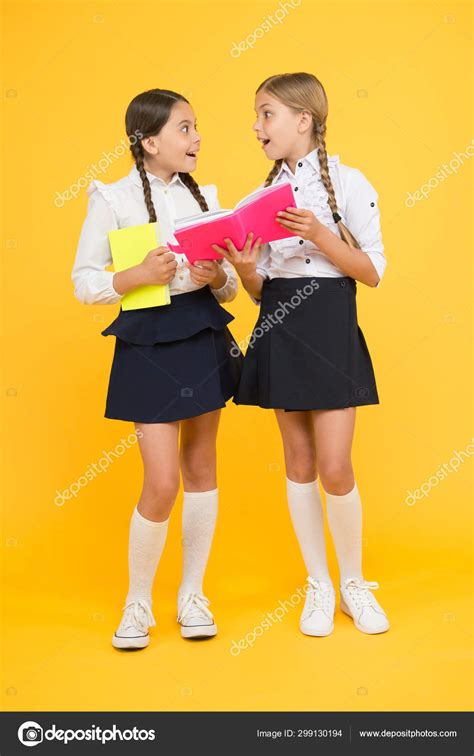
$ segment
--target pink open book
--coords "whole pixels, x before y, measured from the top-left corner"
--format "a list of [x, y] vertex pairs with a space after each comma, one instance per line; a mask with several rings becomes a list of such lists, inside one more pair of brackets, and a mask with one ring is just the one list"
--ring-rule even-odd
[[275, 220], [276, 213], [288, 207], [297, 207], [290, 182], [286, 182], [257, 190], [240, 201], [233, 210], [224, 210], [210, 211], [195, 216], [183, 218], [175, 222], [174, 236], [179, 244], [166, 243], [174, 253], [185, 254], [189, 262], [193, 263], [197, 260], [212, 260], [223, 259], [223, 256], [211, 247], [213, 243], [227, 249], [224, 238], [230, 238], [238, 250], [244, 246], [248, 233], [254, 232], [254, 240], [262, 236], [262, 244], [293, 236], [293, 233], [279, 225]]

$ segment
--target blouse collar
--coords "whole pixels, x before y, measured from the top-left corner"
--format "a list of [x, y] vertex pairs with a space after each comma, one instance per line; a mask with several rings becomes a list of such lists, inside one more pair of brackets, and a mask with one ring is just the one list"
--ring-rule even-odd
[[[317, 147], [305, 156], [301, 158], [297, 161], [297, 165], [300, 163], [309, 165], [315, 174], [320, 175], [320, 166]], [[295, 177], [297, 174], [293, 174], [285, 159], [282, 164], [278, 173], [274, 181], [278, 179], [284, 170], [290, 177]], [[329, 156], [328, 154], [328, 164], [331, 165], [339, 162], [339, 155]]]
[[[161, 178], [156, 176], [146, 170], [146, 174], [150, 183], [150, 185], [154, 183], [166, 188], [176, 183], [180, 183], [181, 185], [186, 186], [180, 177], [178, 172], [174, 173], [171, 179], [168, 183]], [[138, 170], [136, 164], [134, 164], [129, 174], [129, 175], [134, 184], [138, 186], [142, 187], [142, 181]]]

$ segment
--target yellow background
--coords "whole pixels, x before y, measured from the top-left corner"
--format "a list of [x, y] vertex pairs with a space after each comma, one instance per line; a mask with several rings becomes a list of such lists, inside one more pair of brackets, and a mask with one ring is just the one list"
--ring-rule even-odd
[[[11, 3], [4, 6], [5, 69], [2, 96], [4, 110], [5, 220], [3, 233], [5, 344], [3, 395], [5, 422], [5, 487], [2, 550], [6, 591], [4, 610], [5, 653], [2, 678], [3, 706], [8, 710], [465, 710], [470, 708], [470, 456], [411, 507], [405, 498], [470, 443], [469, 311], [471, 244], [470, 160], [409, 209], [404, 200], [472, 142], [470, 106], [470, 4], [441, 2], [318, 3], [304, 0], [237, 58], [231, 55], [232, 44], [243, 40], [280, 6], [277, 1], [254, 2]], [[228, 208], [263, 181], [270, 167], [252, 133], [254, 89], [269, 74], [300, 70], [313, 72], [323, 81], [329, 97], [328, 152], [363, 171], [379, 192], [388, 269], [378, 290], [358, 286], [359, 319], [372, 355], [382, 404], [358, 410], [353, 460], [364, 509], [364, 575], [381, 583], [376, 595], [392, 621], [389, 633], [365, 636], [338, 610], [334, 634], [322, 639], [305, 637], [298, 631], [300, 604], [237, 656], [230, 654], [232, 642], [244, 637], [305, 582], [304, 567], [290, 523], [285, 494], [283, 453], [273, 412], [230, 404], [222, 414], [219, 442], [220, 515], [205, 585], [220, 631], [215, 641], [192, 644], [181, 640], [174, 610], [181, 565], [179, 496], [153, 592], [157, 623], [149, 649], [137, 654], [116, 653], [109, 642], [120, 617], [127, 586], [128, 522], [141, 488], [142, 468], [136, 444], [62, 506], [55, 506], [55, 497], [134, 430], [132, 425], [103, 418], [114, 341], [100, 335], [119, 307], [84, 306], [74, 299], [70, 275], [87, 199], [84, 191], [58, 209], [53, 200], [124, 139], [124, 112], [133, 95], [156, 86], [184, 92], [195, 110], [203, 140], [196, 177], [200, 184], [217, 183], [221, 205]], [[227, 307], [236, 317], [231, 329], [238, 340], [246, 338], [258, 316], [256, 307], [242, 291]], [[99, 178], [110, 183], [129, 172], [131, 159], [125, 154]], [[328, 535], [330, 566], [336, 586], [338, 579], [334, 551]]]

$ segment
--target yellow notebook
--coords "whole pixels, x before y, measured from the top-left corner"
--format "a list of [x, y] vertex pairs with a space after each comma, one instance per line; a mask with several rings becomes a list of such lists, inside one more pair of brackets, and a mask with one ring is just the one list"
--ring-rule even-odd
[[[108, 234], [115, 271], [119, 272], [141, 263], [149, 251], [161, 245], [161, 235], [158, 222], [154, 222], [110, 231]], [[169, 285], [143, 285], [123, 295], [121, 305], [123, 310], [134, 310], [143, 308], [170, 304]]]

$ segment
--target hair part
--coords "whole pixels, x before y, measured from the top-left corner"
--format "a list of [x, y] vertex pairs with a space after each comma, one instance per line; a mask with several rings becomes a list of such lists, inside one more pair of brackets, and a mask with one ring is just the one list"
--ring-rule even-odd
[[[157, 221], [157, 217], [151, 194], [151, 188], [144, 164], [145, 152], [141, 140], [150, 136], [156, 136], [168, 121], [173, 107], [179, 101], [190, 103], [183, 95], [173, 91], [164, 89], [153, 89], [144, 92], [133, 98], [127, 109], [125, 119], [126, 132], [130, 142], [130, 150], [142, 182], [145, 202], [148, 211], [150, 223]], [[187, 187], [203, 212], [209, 209], [206, 201], [199, 188], [198, 184], [189, 173], [179, 172], [179, 177]], [[137, 133], [141, 138], [136, 138]]]
[[[298, 112], [308, 111], [311, 115], [313, 120], [312, 140], [317, 151], [320, 168], [321, 179], [328, 195], [328, 203], [343, 240], [349, 245], [360, 249], [360, 245], [347, 227], [338, 218], [339, 216], [335, 194], [329, 171], [328, 160], [325, 138], [326, 134], [326, 124], [328, 113], [328, 101], [323, 85], [314, 75], [306, 73], [288, 73], [272, 76], [263, 81], [256, 90], [256, 94], [262, 91], [266, 91], [285, 105]], [[280, 159], [275, 161], [265, 181], [265, 187], [270, 185], [279, 172], [284, 160]]]

